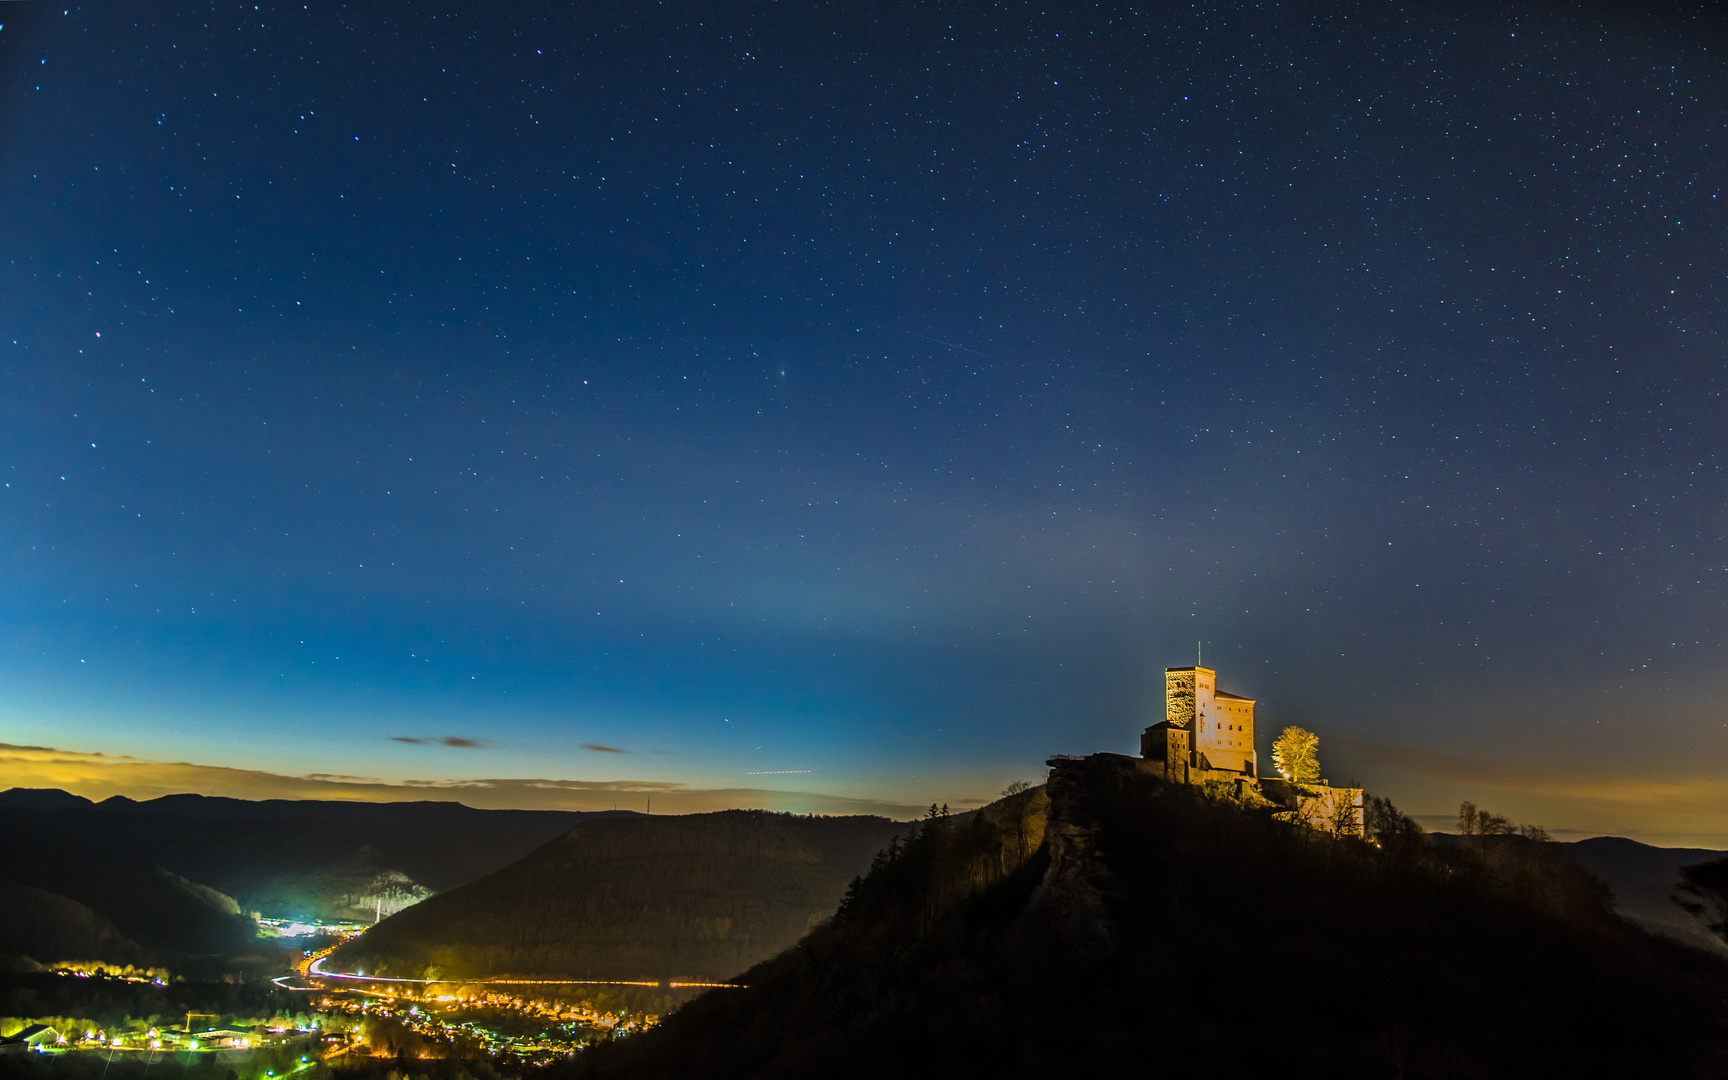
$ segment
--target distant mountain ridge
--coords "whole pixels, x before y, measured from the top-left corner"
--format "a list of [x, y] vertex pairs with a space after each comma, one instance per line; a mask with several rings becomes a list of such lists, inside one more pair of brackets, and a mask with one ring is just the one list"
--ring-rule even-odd
[[459, 886], [503, 866], [593, 814], [553, 811], [480, 810], [449, 802], [381, 803], [277, 800], [252, 801], [187, 794], [142, 801], [116, 796], [98, 803], [57, 789], [14, 789], [0, 792], [0, 884], [16, 887], [8, 895], [31, 914], [28, 920], [0, 920], [0, 952], [26, 955], [44, 963], [64, 959], [99, 959], [130, 963], [178, 956], [234, 953], [257, 948], [246, 911], [290, 919], [370, 919], [385, 897], [416, 896]]
[[1652, 931], [1715, 954], [1728, 957], [1728, 945], [1708, 929], [1703, 920], [1680, 907], [1673, 899], [1681, 882], [1681, 868], [1723, 858], [1728, 852], [1709, 849], [1656, 847], [1625, 838], [1604, 836], [1562, 844], [1574, 861], [1611, 887], [1617, 909], [1621, 914]]
[[[147, 846], [155, 860], [175, 872], [234, 897], [244, 909], [284, 918], [370, 918], [371, 909], [339, 908], [334, 902], [346, 888], [375, 875], [395, 872], [432, 892], [450, 889], [501, 867], [596, 812], [474, 809], [458, 803], [429, 801], [382, 803], [305, 800], [249, 800], [178, 793], [142, 802], [118, 795], [97, 803], [54, 789], [12, 789], [0, 793], [0, 835], [83, 833], [100, 821], [102, 835], [114, 834], [120, 849], [131, 852]], [[631, 813], [607, 810], [599, 816]]]
[[0, 792], [0, 809], [11, 808], [50, 810], [84, 808], [92, 807], [96, 804], [88, 798], [58, 789], [11, 788]]

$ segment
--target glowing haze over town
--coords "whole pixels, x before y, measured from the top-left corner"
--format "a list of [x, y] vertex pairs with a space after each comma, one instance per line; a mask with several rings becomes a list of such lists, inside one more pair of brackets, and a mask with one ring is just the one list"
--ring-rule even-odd
[[1609, 832], [1661, 845], [1728, 846], [1725, 480], [1722, 118], [1728, 111], [1719, 35], [1678, 19], [1531, 9], [905, 7], [392, 4], [101, 8], [3, 4], [0, 8], [0, 729], [5, 785], [141, 798], [187, 791], [252, 798], [449, 799], [483, 807], [692, 811], [736, 807], [913, 817], [932, 802], [977, 807], [1057, 754], [1138, 753], [1141, 730], [1164, 717], [1165, 668], [1205, 663], [1224, 692], [1254, 699], [1260, 761], [1286, 724], [1316, 732], [1324, 775], [1381, 794], [1442, 829], [1466, 798], [1568, 838]]

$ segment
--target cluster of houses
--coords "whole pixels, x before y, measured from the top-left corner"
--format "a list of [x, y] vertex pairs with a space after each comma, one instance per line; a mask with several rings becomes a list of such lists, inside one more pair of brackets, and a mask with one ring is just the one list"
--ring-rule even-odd
[[271, 1044], [279, 1038], [278, 1034], [266, 1028], [249, 1029], [219, 1028], [191, 1031], [189, 1022], [186, 1029], [152, 1027], [141, 1033], [117, 1033], [112, 1035], [94, 1030], [65, 1034], [51, 1026], [34, 1023], [11, 1035], [0, 1037], [0, 1055], [55, 1052], [69, 1050], [199, 1051], [248, 1050]]

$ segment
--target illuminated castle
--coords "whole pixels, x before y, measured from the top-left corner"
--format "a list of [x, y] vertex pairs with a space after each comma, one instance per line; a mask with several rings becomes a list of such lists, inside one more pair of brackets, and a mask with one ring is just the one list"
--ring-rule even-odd
[[1141, 738], [1142, 759], [1162, 763], [1163, 778], [1176, 782], [1197, 783], [1210, 779], [1224, 780], [1253, 779], [1258, 776], [1254, 729], [1254, 700], [1218, 691], [1215, 670], [1196, 666], [1166, 669], [1166, 719], [1147, 728]]
[[1140, 767], [1171, 783], [1203, 785], [1251, 805], [1274, 805], [1283, 808], [1275, 817], [1323, 830], [1363, 836], [1363, 790], [1355, 787], [1334, 787], [1324, 780], [1313, 783], [1294, 783], [1287, 779], [1258, 777], [1254, 727], [1254, 700], [1218, 691], [1215, 670], [1197, 666], [1166, 669], [1165, 719], [1143, 730]]

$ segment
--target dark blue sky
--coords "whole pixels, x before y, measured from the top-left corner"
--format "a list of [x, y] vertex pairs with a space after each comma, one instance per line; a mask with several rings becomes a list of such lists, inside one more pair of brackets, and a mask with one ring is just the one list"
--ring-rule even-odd
[[[1467, 794], [1565, 826], [1656, 830], [1651, 783], [1713, 783], [1724, 749], [1724, 170], [1728, 41], [1712, 18], [1557, 5], [1095, 6], [1071, 13], [1018, 4], [46, 6], [0, 10], [0, 740], [302, 773], [675, 780], [700, 788], [775, 787], [913, 803], [985, 797], [1055, 752], [1130, 750], [1160, 704], [1163, 667], [1191, 661], [1197, 638], [1226, 689], [1260, 698], [1261, 742], [1293, 720], [1319, 730], [1329, 767], [1437, 813]], [[1728, 832], [1728, 789], [1702, 788], [1663, 828]], [[444, 736], [486, 741], [476, 749], [397, 741]]]

